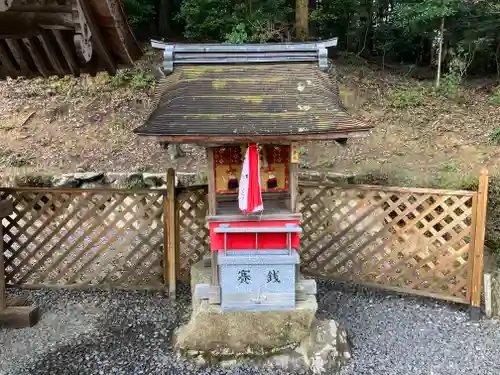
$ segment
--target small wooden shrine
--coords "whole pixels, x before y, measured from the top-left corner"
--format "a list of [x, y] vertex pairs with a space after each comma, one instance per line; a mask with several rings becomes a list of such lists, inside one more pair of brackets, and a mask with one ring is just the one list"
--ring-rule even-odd
[[[207, 299], [213, 304], [220, 304], [222, 311], [235, 310], [270, 310], [293, 309], [297, 298], [296, 290], [308, 289], [308, 282], [300, 278], [299, 270], [300, 227], [301, 215], [297, 210], [296, 201], [298, 181], [299, 142], [329, 140], [344, 143], [347, 138], [367, 135], [371, 127], [350, 117], [340, 102], [334, 71], [327, 58], [327, 48], [336, 45], [336, 39], [323, 42], [249, 45], [209, 44], [167, 44], [153, 41], [153, 47], [163, 49], [165, 80], [160, 89], [161, 95], [158, 105], [145, 124], [134, 131], [141, 136], [153, 136], [170, 143], [196, 143], [206, 147], [208, 164], [208, 189], [210, 240], [212, 276], [211, 285], [196, 285], [195, 299]], [[242, 170], [249, 145], [258, 149], [258, 166], [263, 210], [255, 213], [243, 213], [240, 209]], [[315, 291], [315, 284], [310, 287]]]

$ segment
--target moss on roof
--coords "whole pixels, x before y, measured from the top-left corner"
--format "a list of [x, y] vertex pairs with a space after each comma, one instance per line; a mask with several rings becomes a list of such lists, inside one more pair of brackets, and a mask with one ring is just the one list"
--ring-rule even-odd
[[140, 135], [194, 136], [255, 135], [259, 134], [274, 135], [283, 135], [365, 131], [371, 127], [350, 117], [340, 102], [338, 87], [332, 71], [326, 72], [321, 71], [313, 64], [295, 63], [297, 64], [274, 64], [204, 65], [178, 66], [159, 86], [158, 105], [144, 125], [134, 131]]

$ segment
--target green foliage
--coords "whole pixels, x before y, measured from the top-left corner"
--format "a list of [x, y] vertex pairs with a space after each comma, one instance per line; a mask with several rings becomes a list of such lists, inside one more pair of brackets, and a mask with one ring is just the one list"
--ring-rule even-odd
[[451, 17], [464, 10], [464, 2], [460, 0], [423, 0], [419, 1], [400, 1], [395, 5], [394, 16], [394, 21], [395, 25], [407, 33], [411, 33], [420, 34], [422, 31], [428, 35], [432, 35], [434, 31], [433, 29], [437, 28], [443, 18]]
[[184, 34], [187, 39], [213, 40], [223, 40], [225, 35], [230, 34], [237, 23], [228, 11], [231, 4], [231, 0], [184, 0], [181, 6], [180, 12], [177, 18], [185, 23]]
[[200, 185], [205, 184], [208, 182], [208, 178], [207, 173], [203, 170], [199, 170], [195, 177], [195, 184]]
[[233, 43], [252, 42], [262, 42], [287, 39], [288, 23], [292, 14], [292, 9], [288, 4], [287, 0], [248, 0], [243, 2], [236, 0], [183, 0], [177, 19], [185, 23], [184, 34], [187, 39], [225, 41]]
[[75, 83], [75, 80], [70, 76], [59, 77], [57, 76], [53, 76], [48, 78], [44, 83], [48, 83], [51, 89], [55, 91], [56, 93], [60, 94], [64, 94], [71, 90]]
[[354, 12], [359, 12], [361, 7], [358, 1], [340, 0], [323, 0], [316, 8], [311, 10], [309, 17], [312, 24], [316, 30], [316, 33], [326, 38], [337, 36], [342, 38], [349, 30], [349, 17]]
[[488, 197], [487, 210], [486, 233], [485, 243], [489, 250], [496, 255], [500, 255], [500, 178], [495, 176], [491, 176], [489, 182]]
[[132, 176], [127, 182], [125, 186], [125, 188], [131, 190], [147, 188], [147, 184], [144, 181], [141, 176]]
[[32, 164], [33, 160], [32, 158], [25, 156], [15, 152], [7, 148], [3, 148], [0, 152], [0, 162], [5, 165], [9, 167], [18, 168], [24, 167]]
[[442, 189], [452, 189], [475, 190], [477, 189], [477, 177], [469, 173], [464, 172], [459, 166], [451, 162], [443, 164], [439, 167], [435, 177], [434, 183], [434, 187]]
[[[494, 92], [488, 99], [488, 103], [491, 105], [495, 106], [500, 107], [500, 88], [497, 88]], [[499, 134], [499, 141], [500, 139], [500, 132]]]
[[155, 84], [155, 80], [152, 75], [148, 75], [144, 70], [136, 69], [124, 69], [118, 71], [114, 77], [113, 75], [110, 79], [112, 88], [122, 88], [129, 87], [135, 90], [139, 91], [148, 90], [153, 88]]
[[377, 0], [370, 2], [355, 0], [322, 0], [321, 5], [310, 11], [310, 19], [317, 39], [339, 36], [339, 48], [366, 57], [382, 57], [382, 63], [393, 61], [436, 67], [438, 40], [441, 21], [444, 20], [444, 31], [443, 73], [453, 69], [452, 64], [455, 55], [461, 47], [469, 53], [469, 58], [461, 61], [476, 71], [496, 71], [500, 57], [500, 52], [497, 48], [500, 30], [500, 6], [493, 0], [466, 2], [459, 0], [420, 0], [399, 0], [392, 2]]
[[249, 38], [249, 36], [246, 30], [246, 27], [244, 23], [240, 23], [234, 27], [231, 33], [227, 34], [226, 33], [225, 39], [228, 43], [239, 44], [243, 43], [248, 42]]
[[405, 88], [400, 88], [392, 90], [389, 94], [390, 105], [395, 108], [409, 108], [419, 106], [423, 104], [425, 97], [426, 91], [422, 88], [410, 87]]
[[155, 17], [155, 0], [124, 0], [124, 7], [128, 17], [128, 22], [134, 29], [149, 22]]
[[500, 145], [500, 128], [496, 127], [498, 128], [494, 128], [492, 132], [491, 132], [489, 137], [491, 142], [496, 145]]
[[449, 66], [449, 70], [443, 77], [440, 88], [443, 93], [449, 98], [455, 100], [462, 98], [464, 94], [464, 91], [462, 86], [462, 82], [467, 73], [468, 70], [474, 56], [475, 50], [483, 41], [476, 41], [469, 45], [467, 50], [461, 43], [457, 47], [456, 52], [451, 53], [452, 58]]
[[136, 73], [132, 75], [131, 82], [131, 87], [135, 90], [140, 91], [144, 90], [148, 90], [154, 87], [155, 83], [155, 79], [152, 75], [148, 75], [145, 71], [140, 70], [135, 72]]
[[446, 95], [449, 99], [456, 100], [460, 99], [464, 95], [464, 91], [461, 85], [462, 79], [456, 72], [452, 71], [444, 74], [441, 80], [440, 89], [441, 92]]
[[[444, 19], [443, 84], [442, 92], [453, 99], [462, 96], [459, 83], [470, 70], [481, 73], [499, 72], [500, 62], [500, 50], [497, 46], [500, 39], [500, 4], [495, 0], [464, 1], [460, 0], [398, 0], [389, 2], [385, 0], [364, 1], [358, 0], [323, 0], [311, 6], [309, 11], [311, 40], [339, 37], [339, 49], [358, 57], [375, 58], [383, 64], [391, 62], [401, 62], [435, 68], [440, 26]], [[161, 0], [124, 0], [124, 4], [131, 26], [137, 31], [141, 30], [141, 38], [158, 37], [155, 33], [158, 27], [158, 14], [168, 14], [164, 22], [169, 22], [168, 29], [175, 30], [179, 33], [174, 35], [160, 35], [167, 40], [171, 37], [178, 41], [181, 33], [190, 40], [238, 43], [251, 42], [288, 41], [292, 37], [294, 26], [294, 0], [173, 0], [169, 3]], [[164, 4], [169, 4], [167, 12], [162, 12]]]

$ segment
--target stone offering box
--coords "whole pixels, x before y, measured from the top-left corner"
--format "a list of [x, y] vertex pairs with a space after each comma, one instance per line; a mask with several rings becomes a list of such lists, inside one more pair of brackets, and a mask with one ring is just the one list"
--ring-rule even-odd
[[272, 310], [291, 309], [295, 308], [295, 298], [296, 268], [300, 261], [297, 251], [293, 250], [254, 250], [222, 251], [219, 255], [218, 260], [221, 294], [221, 311], [250, 310]]

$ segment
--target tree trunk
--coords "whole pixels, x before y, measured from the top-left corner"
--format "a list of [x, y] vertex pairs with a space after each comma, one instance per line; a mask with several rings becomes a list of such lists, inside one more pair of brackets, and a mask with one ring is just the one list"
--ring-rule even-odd
[[375, 13], [374, 10], [374, 1], [370, 0], [368, 5], [367, 14], [367, 30], [366, 37], [367, 35], [367, 40], [365, 40], [366, 48], [367, 46], [370, 56], [373, 52], [374, 48], [374, 41], [375, 37], [374, 32], [374, 26], [373, 28], [374, 22]]
[[374, 43], [373, 22], [373, 1], [369, 0], [371, 1], [367, 1], [366, 16], [365, 22], [365, 27], [362, 39], [363, 41], [360, 50], [358, 46], [357, 56], [362, 56], [362, 55], [366, 48], [368, 48], [368, 56], [372, 55]]
[[419, 65], [422, 66], [429, 67], [433, 65], [433, 50], [432, 39], [430, 38], [423, 38], [422, 43], [422, 49], [419, 58]]
[[497, 45], [495, 53], [495, 59], [496, 67], [497, 79], [500, 78], [500, 41], [497, 41]]
[[438, 54], [436, 82], [435, 84], [436, 88], [439, 88], [440, 84], [441, 73], [442, 59], [443, 46], [444, 32], [444, 26], [445, 18], [443, 17], [441, 21], [440, 33], [439, 40], [439, 45]]
[[296, 37], [299, 41], [303, 41], [307, 40], [309, 35], [308, 20], [309, 15], [308, 0], [296, 0]]
[[171, 11], [170, 6], [171, 0], [161, 0], [159, 5], [158, 22], [158, 27], [159, 33], [161, 37], [168, 37], [170, 32], [170, 19]]

